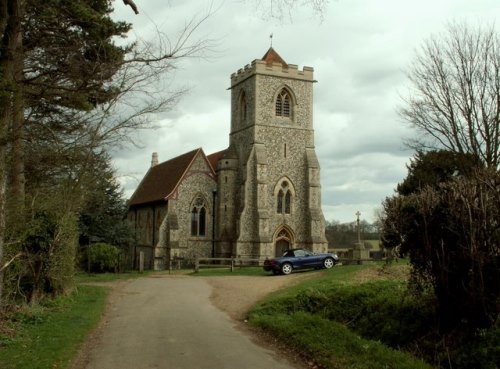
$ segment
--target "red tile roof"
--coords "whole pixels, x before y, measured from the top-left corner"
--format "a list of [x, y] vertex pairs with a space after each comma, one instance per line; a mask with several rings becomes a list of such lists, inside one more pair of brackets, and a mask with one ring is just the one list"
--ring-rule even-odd
[[189, 152], [150, 168], [134, 193], [128, 202], [129, 206], [165, 200], [167, 200], [168, 196], [173, 192], [198, 153], [203, 153], [202, 148], [197, 149]]
[[288, 65], [275, 50], [271, 47], [269, 49], [261, 59], [267, 63], [265, 64], [272, 65], [272, 63], [281, 63], [283, 67], [288, 67]]

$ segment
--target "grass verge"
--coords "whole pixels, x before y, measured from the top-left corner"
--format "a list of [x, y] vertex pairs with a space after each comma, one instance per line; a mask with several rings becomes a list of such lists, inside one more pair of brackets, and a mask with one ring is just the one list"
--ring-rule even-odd
[[[361, 337], [360, 330], [374, 331], [379, 329], [385, 318], [383, 314], [392, 313], [383, 307], [389, 299], [400, 301], [401, 291], [398, 287], [403, 284], [405, 266], [354, 265], [334, 268], [315, 278], [274, 294], [256, 307], [250, 313], [250, 323], [267, 331], [292, 350], [328, 369], [362, 369], [395, 368], [416, 369], [430, 368], [432, 367], [406, 353], [392, 349], [379, 341]], [[375, 327], [370, 328], [370, 321], [365, 316], [375, 316], [381, 321], [371, 321]]]
[[431, 369], [431, 366], [413, 358], [407, 354], [390, 348], [379, 342], [365, 339], [354, 333], [340, 323], [324, 319], [316, 315], [303, 312], [297, 312], [292, 314], [262, 315], [253, 315], [251, 319], [252, 324], [263, 328], [277, 337], [280, 341], [301, 351], [301, 355], [312, 359], [324, 368], [335, 369]]
[[269, 272], [265, 272], [262, 267], [235, 267], [232, 273], [229, 267], [216, 267], [212, 268], [201, 268], [198, 273], [194, 272], [189, 273], [189, 275], [194, 276], [254, 276], [266, 276], [270, 274]]
[[80, 286], [72, 295], [55, 299], [38, 306], [26, 308], [11, 315], [7, 324], [16, 331], [14, 335], [0, 335], [0, 369], [43, 369], [66, 368], [75, 356], [80, 346], [90, 332], [98, 324], [104, 309], [108, 290], [102, 287], [90, 286]]
[[148, 276], [156, 272], [151, 271], [144, 271], [142, 274], [137, 271], [128, 271], [130, 272], [114, 273], [90, 273], [80, 272], [75, 275], [75, 283], [78, 284], [82, 283], [105, 282], [109, 282], [118, 280], [122, 280], [133, 279]]

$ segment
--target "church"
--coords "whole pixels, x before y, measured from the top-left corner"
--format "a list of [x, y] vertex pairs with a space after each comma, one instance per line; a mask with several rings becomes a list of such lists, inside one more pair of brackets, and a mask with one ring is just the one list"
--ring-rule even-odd
[[155, 152], [152, 157], [151, 166], [129, 201], [128, 220], [135, 231], [137, 244], [134, 251], [134, 261], [140, 252], [144, 253], [145, 268], [158, 270], [168, 268], [170, 261], [181, 259], [191, 264], [196, 257], [235, 257], [261, 259], [282, 255], [287, 249], [302, 247], [317, 252], [326, 252], [325, 222], [321, 207], [320, 167], [315, 151], [313, 121], [313, 67], [304, 67], [300, 71], [297, 65], [286, 63], [272, 47], [260, 58], [231, 75], [231, 124], [228, 149], [207, 155], [201, 147], [160, 163]]

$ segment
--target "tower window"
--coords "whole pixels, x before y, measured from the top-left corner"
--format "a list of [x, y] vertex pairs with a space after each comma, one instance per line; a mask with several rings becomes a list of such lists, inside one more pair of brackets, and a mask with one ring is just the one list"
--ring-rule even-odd
[[285, 214], [290, 214], [291, 197], [291, 193], [289, 189], [286, 193], [285, 198]]
[[283, 181], [283, 182], [279, 191], [277, 195], [277, 213], [280, 214], [291, 214], [292, 192], [290, 189], [287, 181]]
[[241, 91], [240, 100], [240, 105], [239, 103], [240, 109], [240, 118], [242, 122], [245, 122], [247, 118], [247, 103], [246, 96], [244, 91]]
[[275, 102], [276, 116], [289, 117], [291, 116], [291, 99], [289, 94], [287, 90], [286, 89], [282, 89], [280, 93], [278, 95]]
[[283, 199], [284, 195], [282, 190], [280, 190], [278, 194], [277, 201], [277, 213], [282, 213], [283, 211]]
[[206, 236], [206, 207], [202, 198], [196, 198], [194, 206], [191, 211], [191, 236]]

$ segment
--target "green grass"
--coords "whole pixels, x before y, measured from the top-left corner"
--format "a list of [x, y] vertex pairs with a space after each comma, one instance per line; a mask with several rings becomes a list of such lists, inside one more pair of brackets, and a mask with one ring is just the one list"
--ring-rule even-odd
[[110, 282], [118, 280], [134, 279], [137, 278], [148, 276], [154, 273], [153, 271], [144, 271], [142, 274], [137, 271], [128, 271], [130, 272], [116, 273], [94, 273], [90, 274], [83, 272], [78, 272], [75, 276], [75, 282], [78, 284], [82, 283], [103, 282]]
[[431, 369], [431, 366], [413, 358], [405, 353], [391, 349], [379, 342], [365, 339], [354, 333], [338, 322], [323, 319], [316, 315], [300, 312], [290, 314], [252, 315], [252, 324], [263, 328], [278, 338], [281, 342], [294, 351], [313, 359], [324, 368], [339, 369]]
[[104, 309], [108, 290], [102, 287], [88, 286], [80, 286], [71, 296], [58, 298], [33, 307], [28, 307], [10, 316], [11, 325], [15, 330], [15, 335], [10, 337], [0, 335], [0, 369], [43, 369], [66, 368], [75, 356], [80, 346], [90, 332], [98, 324]]
[[[278, 338], [285, 345], [301, 352], [304, 356], [314, 360], [325, 368], [360, 369], [397, 368], [418, 369], [431, 367], [406, 353], [392, 349], [375, 339], [362, 338], [360, 332], [373, 333], [390, 336], [392, 332], [387, 327], [394, 322], [386, 319], [391, 313], [390, 309], [399, 304], [404, 293], [404, 282], [396, 280], [386, 281], [371, 280], [367, 283], [361, 283], [355, 277], [357, 273], [371, 273], [375, 276], [383, 270], [381, 265], [370, 265], [354, 265], [337, 267], [320, 274], [317, 278], [308, 280], [274, 294], [256, 307], [250, 313], [250, 323], [267, 331]], [[384, 267], [384, 272], [390, 275], [400, 266]], [[395, 315], [394, 321], [399, 317]]]

